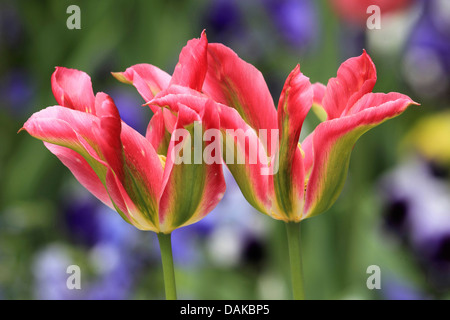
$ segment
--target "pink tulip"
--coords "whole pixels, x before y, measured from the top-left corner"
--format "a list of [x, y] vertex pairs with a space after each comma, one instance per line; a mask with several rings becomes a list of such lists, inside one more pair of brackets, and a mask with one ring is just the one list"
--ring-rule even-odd
[[[203, 92], [218, 102], [225, 104], [237, 110], [243, 119], [257, 132], [261, 129], [272, 130], [279, 129], [279, 150], [269, 150], [267, 156], [274, 161], [278, 161], [278, 172], [271, 176], [267, 176], [267, 182], [262, 183], [252, 177], [249, 171], [246, 176], [239, 173], [238, 182], [245, 196], [257, 209], [270, 216], [280, 220], [297, 222], [325, 211], [335, 202], [343, 187], [347, 173], [351, 152], [355, 143], [362, 134], [385, 121], [400, 114], [411, 104], [417, 104], [408, 97], [399, 93], [371, 93], [376, 81], [376, 71], [373, 62], [365, 51], [361, 56], [349, 59], [340, 66], [336, 78], [330, 79], [327, 85], [317, 84], [311, 85], [310, 80], [301, 73], [300, 66], [296, 66], [287, 78], [276, 109], [262, 75], [251, 65], [243, 61], [230, 49], [220, 44], [209, 44], [208, 49], [208, 70], [203, 87]], [[313, 103], [327, 117], [300, 145], [299, 138], [303, 122]], [[258, 190], [262, 185], [268, 185], [262, 190]]]
[[[209, 107], [203, 106], [200, 113], [182, 105], [175, 117], [166, 109], [157, 109], [151, 120], [145, 137], [121, 121], [119, 113], [112, 99], [104, 93], [93, 93], [90, 77], [85, 73], [77, 70], [58, 67], [52, 76], [52, 90], [59, 105], [46, 108], [32, 115], [22, 128], [34, 137], [44, 141], [45, 146], [63, 162], [83, 186], [104, 203], [118, 212], [125, 220], [139, 229], [153, 231], [159, 233], [169, 233], [176, 228], [194, 223], [204, 217], [219, 202], [226, 189], [221, 164], [185, 164], [175, 165], [172, 157], [167, 156], [171, 149], [187, 142], [170, 139], [180, 130], [192, 131], [194, 122], [200, 124], [202, 130], [219, 127], [219, 117], [212, 101], [205, 100]], [[168, 76], [156, 69], [151, 94], [157, 93], [164, 86], [168, 85]], [[204, 142], [203, 148], [207, 146], [209, 142]]]

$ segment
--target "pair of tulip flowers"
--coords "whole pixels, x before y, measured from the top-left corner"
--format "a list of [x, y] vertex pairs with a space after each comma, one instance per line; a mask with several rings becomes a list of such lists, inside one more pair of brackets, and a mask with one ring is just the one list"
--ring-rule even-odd
[[[346, 177], [352, 148], [361, 135], [381, 123], [400, 114], [411, 104], [416, 104], [407, 96], [397, 93], [371, 93], [376, 81], [375, 66], [365, 50], [360, 57], [350, 58], [341, 65], [335, 78], [330, 79], [326, 86], [319, 83], [312, 84], [297, 65], [287, 77], [276, 108], [263, 76], [255, 67], [239, 58], [230, 48], [218, 43], [208, 43], [205, 31], [200, 38], [190, 40], [182, 50], [172, 76], [153, 65], [140, 63], [113, 75], [119, 80], [133, 85], [154, 113], [144, 137], [122, 121], [113, 100], [105, 93], [94, 94], [90, 78], [86, 73], [77, 70], [57, 67], [51, 78], [52, 90], [58, 105], [46, 108], [32, 115], [22, 128], [34, 137], [44, 141], [45, 146], [68, 168], [79, 182], [97, 198], [120, 214], [124, 220], [142, 230], [155, 231], [160, 237], [161, 248], [166, 247], [170, 253], [170, 233], [175, 229], [197, 222], [210, 212], [222, 198], [226, 188], [221, 161], [204, 161], [208, 158], [234, 160], [224, 162], [234, 177], [247, 201], [260, 212], [291, 225], [326, 211], [336, 200], [340, 193]], [[303, 142], [299, 143], [300, 132], [306, 115], [313, 106], [326, 117]], [[196, 161], [194, 152], [190, 153], [192, 139], [200, 131], [200, 147], [203, 152], [203, 161]], [[177, 163], [174, 153], [193, 160]], [[172, 271], [164, 269], [165, 280], [171, 282]], [[292, 245], [291, 255], [297, 256], [299, 247]], [[206, 136], [211, 129], [222, 134]], [[234, 132], [246, 132], [241, 140]], [[257, 150], [258, 158], [252, 159], [252, 150]], [[161, 240], [169, 235], [169, 244]], [[291, 268], [296, 259], [291, 256]]]

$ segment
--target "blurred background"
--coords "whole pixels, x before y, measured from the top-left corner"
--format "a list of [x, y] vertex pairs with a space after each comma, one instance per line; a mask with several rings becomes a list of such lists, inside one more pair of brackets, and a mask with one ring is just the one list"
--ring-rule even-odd
[[[276, 102], [287, 76], [298, 62], [311, 81], [326, 83], [345, 59], [361, 54], [364, 47], [374, 60], [379, 77], [374, 92], [397, 91], [408, 95], [422, 104], [372, 130], [361, 138], [355, 146], [345, 187], [339, 199], [329, 211], [302, 223], [306, 297], [312, 299], [450, 299], [450, 0], [293, 0], [131, 1], [0, 0], [0, 299], [164, 299], [162, 272], [156, 234], [135, 229], [85, 191], [58, 160], [37, 140], [24, 133], [16, 133], [32, 113], [56, 103], [52, 95], [50, 79], [56, 65], [83, 70], [91, 76], [95, 92], [104, 91], [113, 97], [124, 120], [143, 133], [152, 114], [134, 88], [117, 82], [110, 74], [138, 63], [151, 63], [172, 74], [182, 46], [206, 29], [209, 42], [222, 42], [262, 71]], [[179, 299], [290, 299], [289, 270], [284, 225], [253, 210], [242, 197], [231, 176], [227, 173], [227, 193], [218, 207], [199, 223], [173, 232], [173, 241]], [[66, 25], [68, 5], [77, 4], [81, 11], [81, 29], [69, 30]], [[78, 265], [81, 269], [81, 290], [67, 290], [68, 265]], [[370, 265], [379, 265], [381, 272], [381, 289], [369, 290], [366, 285]], [[373, 15], [365, 10], [373, 3], [381, 8], [380, 29], [368, 29], [367, 20]], [[306, 136], [318, 122], [310, 114], [301, 136]]]

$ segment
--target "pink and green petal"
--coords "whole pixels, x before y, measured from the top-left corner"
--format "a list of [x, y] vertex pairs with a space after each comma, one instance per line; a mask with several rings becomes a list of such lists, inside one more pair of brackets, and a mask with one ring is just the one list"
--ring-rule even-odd
[[74, 69], [70, 69], [62, 67], [57, 67], [51, 78], [52, 90], [55, 98], [59, 105], [67, 108], [85, 112], [95, 114], [95, 99], [92, 87], [91, 78], [84, 72]]
[[91, 114], [58, 106], [53, 107], [49, 107], [33, 114], [24, 125], [22, 129], [27, 131], [31, 135], [36, 138], [47, 142], [69, 148], [75, 151], [84, 157], [89, 163], [97, 174], [101, 173], [103, 169], [102, 166], [97, 166], [100, 151], [97, 142], [97, 138], [92, 129], [98, 121], [97, 117]]
[[337, 118], [343, 115], [349, 114], [350, 110], [359, 99], [364, 95], [372, 91], [377, 79], [375, 66], [365, 50], [361, 56], [348, 59], [340, 66], [337, 73], [337, 77], [329, 80], [324, 98], [323, 99], [323, 106], [328, 116], [329, 120]]
[[131, 218], [121, 194], [117, 194], [113, 191], [118, 189], [115, 183], [108, 182], [108, 178], [104, 178], [105, 182], [103, 183], [91, 167], [83, 157], [76, 152], [68, 148], [44, 142], [44, 144], [48, 149], [51, 152], [71, 171], [74, 176], [80, 183], [84, 187], [102, 202], [119, 213], [126, 222], [131, 223]]
[[309, 179], [314, 161], [314, 155], [313, 140], [314, 132], [313, 132], [307, 136], [301, 143], [301, 149], [303, 150], [304, 156], [303, 164], [304, 164], [305, 175], [305, 179]]
[[[166, 120], [165, 113], [170, 114], [169, 117], [173, 116], [169, 110], [164, 108], [159, 108], [156, 112], [152, 117], [147, 128], [146, 138], [151, 144], [155, 150], [159, 155], [166, 155], [170, 141], [171, 133], [167, 127], [170, 126], [166, 124]], [[172, 129], [173, 132], [173, 126]]]
[[[163, 168], [158, 155], [149, 141], [133, 129], [124, 123], [122, 123], [121, 141], [123, 146], [124, 178], [121, 182], [126, 193], [136, 208], [135, 212], [138, 212], [140, 216], [135, 215], [134, 220], [147, 221], [154, 226], [158, 226], [158, 205], [163, 173]], [[127, 200], [123, 191], [121, 191], [123, 198]], [[120, 178], [115, 174], [116, 179]], [[132, 205], [128, 204], [129, 208]]]
[[[178, 120], [169, 147], [164, 171], [163, 186], [160, 202], [159, 211], [160, 228], [162, 232], [169, 233], [176, 228], [194, 223], [204, 217], [221, 199], [225, 191], [225, 183], [221, 163], [207, 164], [203, 159], [197, 162], [195, 152], [203, 152], [208, 143], [200, 139], [201, 151], [195, 144], [196, 131], [202, 134], [208, 129], [218, 127], [219, 119], [213, 104], [205, 109], [201, 116], [189, 107], [179, 104]], [[185, 147], [192, 151], [189, 157], [184, 154], [186, 162], [176, 163], [177, 151]], [[178, 140], [178, 134], [184, 138]]]
[[131, 84], [135, 87], [144, 100], [146, 102], [150, 101], [157, 94], [168, 86], [172, 77], [169, 74], [155, 66], [148, 64], [138, 64], [131, 67], [127, 68], [125, 72], [116, 72], [112, 73], [115, 78], [124, 83]]
[[362, 97], [349, 109], [349, 113], [347, 115], [355, 114], [372, 107], [381, 105], [387, 102], [399, 100], [410, 100], [409, 96], [395, 92], [388, 93], [368, 93]]
[[260, 129], [268, 130], [268, 137], [270, 142], [270, 135], [271, 129], [277, 129], [276, 111], [272, 98], [262, 74], [252, 65], [239, 58], [238, 55], [229, 48], [221, 44], [212, 43], [208, 45], [208, 70], [203, 87], [203, 92], [210, 96], [216, 101], [232, 108], [236, 109], [245, 122], [249, 124], [258, 134]]
[[256, 133], [241, 117], [235, 109], [219, 104], [218, 108], [220, 119], [220, 124], [223, 140], [223, 158], [228, 168], [232, 174], [246, 200], [255, 208], [261, 212], [266, 214], [272, 216], [269, 194], [268, 178], [270, 174], [269, 161], [264, 146], [261, 142]]
[[[95, 137], [90, 129], [97, 124], [98, 118], [90, 114], [57, 106], [55, 107], [50, 107], [34, 114], [24, 125], [23, 129], [34, 137], [44, 141], [48, 149], [56, 155], [71, 171], [78, 180], [91, 192], [98, 198], [105, 203], [114, 207], [126, 221], [130, 221], [123, 198], [118, 192], [115, 192], [117, 185], [107, 180], [107, 174], [113, 170], [108, 165], [99, 155], [95, 149], [100, 150], [100, 146], [96, 145]], [[110, 201], [107, 200], [105, 193], [109, 195]], [[100, 184], [103, 186], [104, 192], [101, 191]], [[91, 176], [93, 172], [96, 176]]]
[[277, 161], [278, 171], [271, 177], [274, 189], [274, 211], [284, 214], [289, 219], [295, 220], [298, 215], [300, 215], [303, 207], [304, 189], [304, 177], [303, 158], [298, 144], [302, 125], [305, 118], [313, 102], [313, 91], [309, 79], [301, 73], [299, 65], [288, 76], [280, 97], [278, 107], [279, 143], [278, 156], [275, 161]]
[[[269, 159], [263, 145], [254, 129], [246, 123], [235, 109], [229, 107], [219, 103], [213, 103], [218, 111], [220, 120], [220, 130], [222, 135], [224, 147], [223, 150], [223, 157], [248, 202], [258, 210], [267, 214], [271, 215], [270, 203], [268, 192], [268, 177], [269, 169], [268, 165]], [[189, 94], [189, 89], [178, 86], [172, 86], [168, 88], [168, 92], [176, 92], [160, 97], [156, 97], [151, 103], [157, 106], [166, 107], [177, 113], [180, 104], [186, 105], [197, 113], [202, 113], [209, 99], [206, 96], [199, 93]], [[260, 160], [264, 157], [265, 162]]]
[[74, 176], [80, 183], [84, 187], [102, 202], [113, 209], [113, 205], [104, 185], [95, 172], [84, 158], [76, 152], [68, 148], [44, 142], [44, 144], [48, 150], [52, 153], [71, 171]]
[[211, 99], [206, 95], [200, 92], [190, 88], [178, 85], [172, 85], [167, 88], [161, 92], [153, 99], [147, 103], [152, 109], [159, 108], [168, 108], [175, 115], [178, 111], [178, 103], [183, 104], [187, 106], [191, 109], [198, 113], [201, 113], [206, 104], [206, 100]]
[[347, 174], [352, 149], [359, 137], [372, 128], [377, 126], [387, 120], [399, 115], [410, 105], [415, 103], [407, 97], [403, 96], [396, 100], [386, 101], [380, 105], [369, 107], [358, 113], [348, 116], [323, 122], [316, 128], [313, 134], [314, 161], [312, 171], [307, 186], [304, 218], [314, 216], [327, 210], [337, 199], [343, 187]]
[[320, 121], [324, 121], [327, 120], [327, 114], [324, 108], [323, 107], [323, 99], [325, 95], [326, 91], [326, 86], [321, 83], [316, 83], [312, 84], [312, 86], [314, 94], [312, 109]]
[[179, 56], [179, 61], [175, 68], [170, 84], [171, 85], [178, 85], [187, 87], [199, 91], [201, 91], [207, 70], [207, 51], [208, 43], [205, 30], [201, 35], [200, 39], [193, 39], [189, 40], [186, 46], [182, 50]]
[[99, 121], [95, 122], [93, 129], [97, 137], [98, 145], [102, 154], [106, 161], [122, 182], [124, 176], [123, 169], [123, 156], [122, 143], [120, 138], [121, 132], [121, 121], [119, 113], [112, 99], [107, 95], [103, 93], [98, 93], [96, 96], [96, 110]]
[[159, 228], [154, 222], [154, 221], [148, 218], [148, 211], [141, 211], [140, 206], [135, 203], [131, 198], [121, 182], [112, 170], [108, 170], [106, 177], [106, 183], [108, 191], [112, 199], [117, 200], [114, 204], [115, 209], [122, 217], [126, 221], [133, 225], [137, 228], [141, 230], [148, 230], [156, 232], [159, 232]]

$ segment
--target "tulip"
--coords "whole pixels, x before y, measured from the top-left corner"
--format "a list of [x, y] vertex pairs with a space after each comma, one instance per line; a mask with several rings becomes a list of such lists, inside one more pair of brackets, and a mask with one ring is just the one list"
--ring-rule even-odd
[[[255, 131], [279, 129], [279, 144], [276, 150], [268, 148], [267, 158], [278, 162], [278, 171], [261, 183], [261, 175], [254, 180], [251, 173], [243, 174], [230, 167], [244, 195], [255, 208], [276, 219], [282, 220], [287, 223], [291, 262], [293, 266], [294, 297], [303, 298], [303, 291], [300, 284], [296, 285], [296, 281], [300, 282], [300, 259], [298, 255], [299, 228], [297, 222], [324, 212], [336, 201], [343, 187], [347, 173], [352, 149], [360, 136], [381, 123], [400, 114], [411, 104], [417, 104], [408, 97], [399, 93], [371, 93], [376, 81], [376, 68], [365, 50], [361, 56], [348, 59], [340, 67], [335, 78], [330, 79], [326, 86], [319, 83], [313, 84], [301, 72], [298, 64], [286, 79], [276, 110], [262, 75], [256, 68], [240, 59], [231, 49], [219, 44], [209, 44], [208, 49], [208, 70], [203, 87], [203, 92], [218, 102], [225, 104], [237, 110], [239, 114]], [[315, 110], [319, 110], [324, 120], [300, 145], [299, 138], [304, 119], [313, 104]]]
[[[219, 121], [218, 115], [211, 100], [205, 101], [210, 107], [202, 106], [202, 111], [198, 113], [181, 104], [176, 117], [166, 109], [157, 109], [151, 119], [145, 137], [140, 134], [123, 122], [112, 99], [105, 92], [94, 95], [90, 77], [85, 73], [77, 70], [58, 67], [52, 76], [52, 90], [58, 104], [37, 112], [30, 117], [21, 130], [27, 131], [31, 136], [44, 141], [44, 145], [70, 170], [78, 181], [97, 198], [120, 214], [124, 220], [139, 229], [156, 232], [160, 241], [166, 287], [166, 298], [176, 298], [170, 240], [170, 234], [175, 229], [197, 222], [213, 209], [223, 196], [225, 189], [225, 184], [221, 164], [174, 164], [175, 158], [171, 154], [172, 150], [187, 143], [184, 139], [180, 141], [172, 138], [180, 131], [186, 130], [191, 133], [195, 126], [202, 131], [218, 127]], [[210, 142], [203, 142], [202, 148], [206, 148]], [[155, 85], [153, 93], [160, 88]]]

